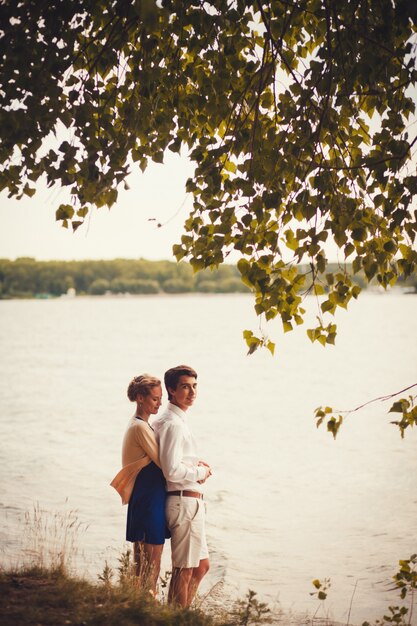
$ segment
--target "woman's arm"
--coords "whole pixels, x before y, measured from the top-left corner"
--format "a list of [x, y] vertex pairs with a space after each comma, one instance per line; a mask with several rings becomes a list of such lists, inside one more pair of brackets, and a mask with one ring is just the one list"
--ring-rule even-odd
[[153, 462], [161, 468], [161, 465], [159, 457], [159, 448], [152, 430], [146, 423], [138, 423], [136, 430], [137, 441], [138, 443]]

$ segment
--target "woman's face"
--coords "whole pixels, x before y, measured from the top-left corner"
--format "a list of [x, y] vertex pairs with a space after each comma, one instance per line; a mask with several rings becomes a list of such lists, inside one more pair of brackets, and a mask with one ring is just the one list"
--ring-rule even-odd
[[162, 390], [161, 385], [151, 388], [149, 394], [145, 395], [139, 394], [137, 398], [138, 406], [140, 410], [140, 413], [146, 414], [147, 416], [157, 414], [159, 409], [161, 405], [162, 397]]

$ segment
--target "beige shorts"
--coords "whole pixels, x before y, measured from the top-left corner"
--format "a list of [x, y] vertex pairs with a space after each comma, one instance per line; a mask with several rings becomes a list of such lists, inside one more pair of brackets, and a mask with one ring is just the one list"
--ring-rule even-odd
[[205, 520], [206, 506], [203, 500], [198, 498], [183, 496], [172, 496], [168, 495], [166, 502], [166, 520], [171, 533], [172, 566], [176, 568], [194, 568], [199, 566], [200, 560], [208, 558], [208, 552], [205, 529]]

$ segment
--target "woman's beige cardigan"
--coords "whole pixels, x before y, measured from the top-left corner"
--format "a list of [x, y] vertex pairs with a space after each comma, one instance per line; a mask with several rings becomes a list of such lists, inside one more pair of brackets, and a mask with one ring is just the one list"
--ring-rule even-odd
[[127, 504], [131, 496], [136, 478], [139, 472], [152, 461], [160, 467], [159, 453], [158, 446], [153, 432], [149, 425], [144, 421], [133, 417], [129, 422], [124, 437], [122, 447], [122, 468], [110, 483], [120, 495], [122, 499], [122, 504]]

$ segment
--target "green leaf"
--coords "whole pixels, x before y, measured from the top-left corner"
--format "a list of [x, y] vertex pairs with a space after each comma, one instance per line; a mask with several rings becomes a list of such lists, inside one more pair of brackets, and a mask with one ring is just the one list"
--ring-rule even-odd
[[361, 227], [357, 227], [352, 229], [351, 235], [353, 240], [358, 241], [365, 241], [367, 237], [367, 232], [366, 228]]
[[328, 344], [335, 345], [336, 333], [329, 333], [326, 338], [326, 343]]
[[27, 183], [24, 187], [23, 192], [26, 195], [30, 197], [31, 197], [36, 193], [36, 189], [32, 188], [31, 189]]
[[71, 219], [75, 213], [74, 209], [71, 205], [65, 204], [61, 204], [58, 208], [56, 212], [56, 219], [57, 221]]
[[406, 400], [402, 399], [402, 400], [394, 402], [389, 411], [390, 412], [397, 412], [401, 413], [405, 410], [407, 410], [409, 406], [409, 402]]
[[225, 170], [230, 172], [235, 173], [237, 169], [235, 163], [234, 163], [230, 161], [226, 161], [224, 164], [224, 168]]
[[71, 224], [73, 229], [73, 233], [74, 232], [84, 223], [81, 221], [72, 221]]
[[270, 352], [272, 356], [273, 356], [275, 352], [275, 343], [271, 342], [273, 341], [269, 341], [266, 343], [266, 347]]
[[321, 284], [317, 283], [314, 283], [313, 287], [313, 291], [316, 296], [319, 295], [323, 295], [325, 292], [324, 288]]
[[316, 333], [315, 329], [307, 329], [307, 331], [306, 331], [308, 336], [312, 343], [313, 342], [314, 342], [316, 337]]

